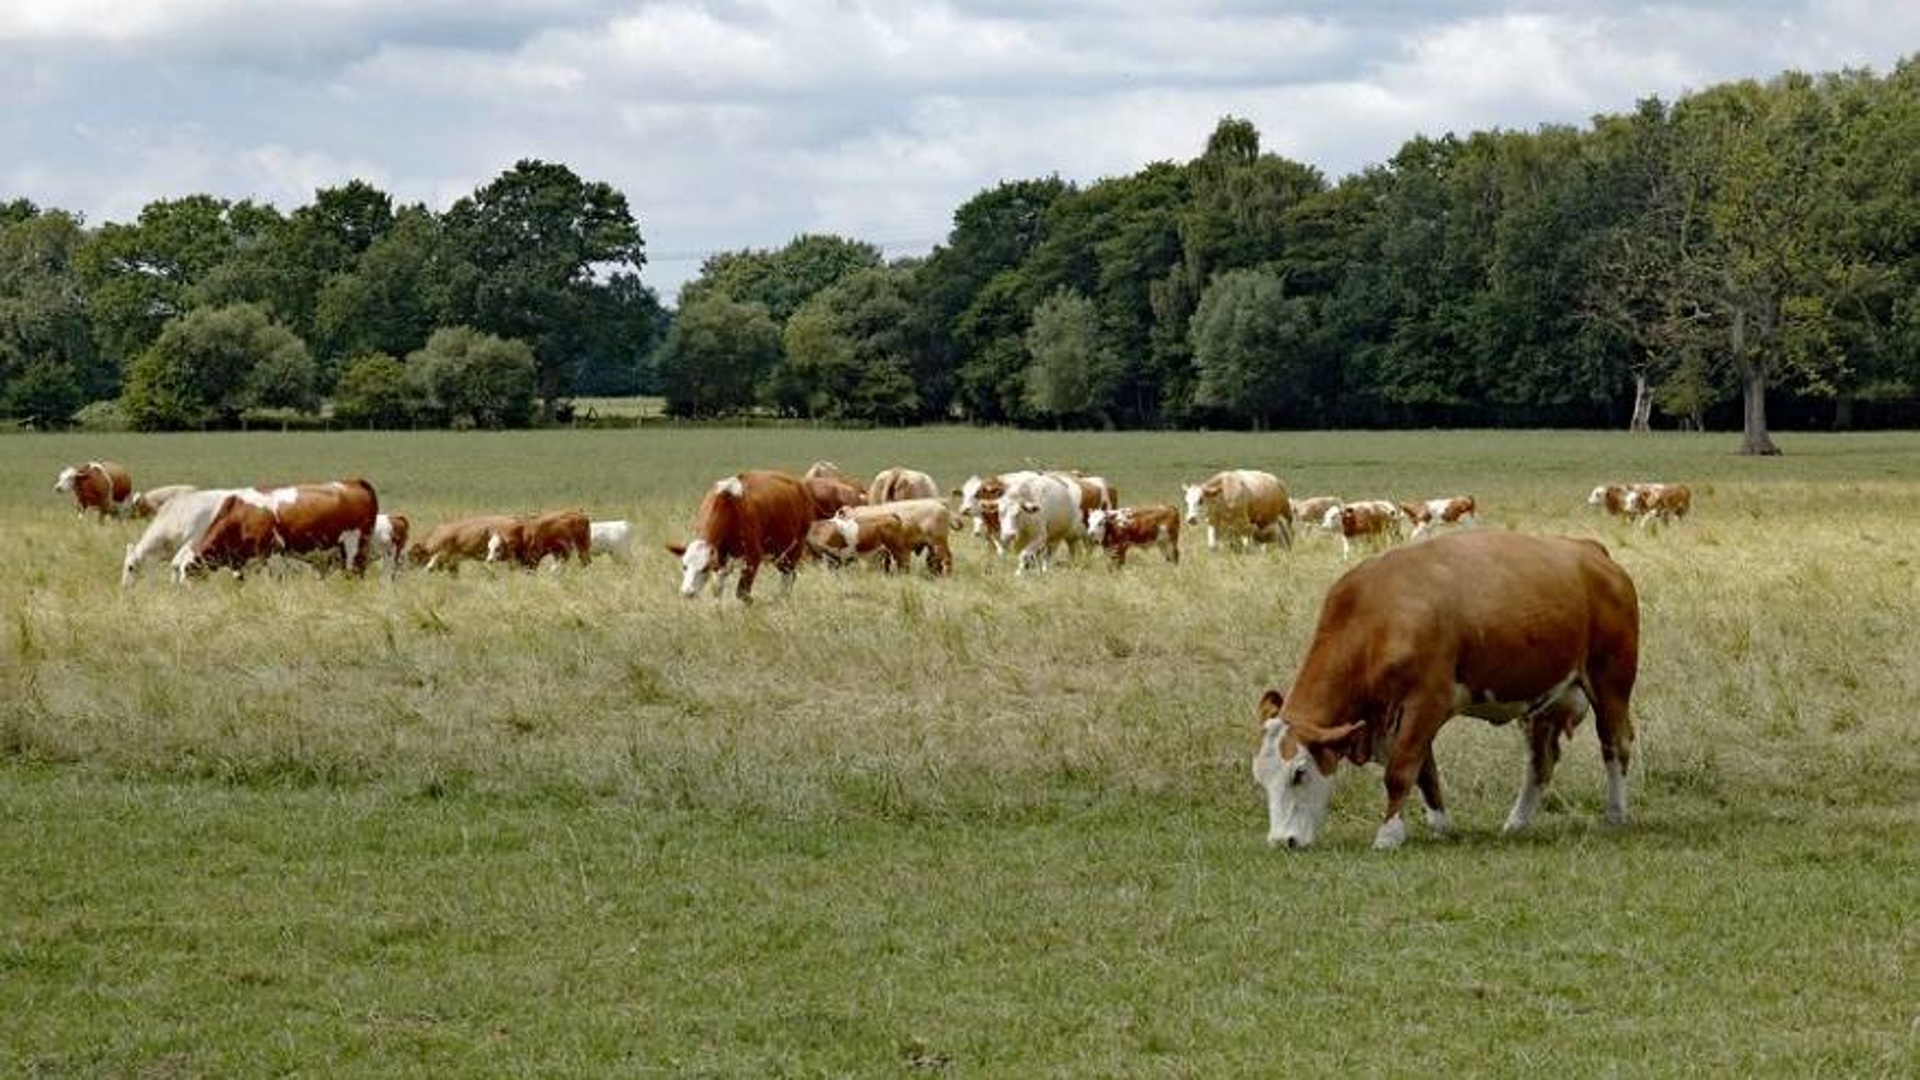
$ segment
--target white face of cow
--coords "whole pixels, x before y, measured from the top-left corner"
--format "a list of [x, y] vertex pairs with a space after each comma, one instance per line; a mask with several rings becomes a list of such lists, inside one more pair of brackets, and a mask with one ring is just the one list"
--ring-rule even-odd
[[1187, 524], [1191, 525], [1200, 524], [1204, 498], [1202, 485], [1183, 485], [1183, 500], [1185, 508], [1185, 519]]
[[72, 491], [79, 475], [78, 470], [72, 467], [66, 467], [59, 473], [53, 489], [55, 493], [66, 493]]
[[1086, 533], [1089, 541], [1095, 544], [1103, 543], [1108, 520], [1110, 515], [1106, 509], [1095, 509], [1088, 516]]
[[1588, 505], [1593, 506], [1601, 506], [1605, 504], [1606, 500], [1607, 487], [1603, 485], [1595, 488], [1590, 494], [1587, 501]]
[[1327, 815], [1333, 787], [1332, 778], [1323, 772], [1307, 748], [1289, 735], [1284, 721], [1275, 716], [1265, 722], [1261, 743], [1252, 760], [1253, 778], [1266, 790], [1269, 813], [1268, 845], [1304, 849], [1312, 844]]
[[681, 558], [683, 569], [683, 579], [680, 592], [683, 597], [691, 598], [697, 596], [702, 587], [718, 567], [719, 560], [717, 550], [705, 539], [694, 539], [688, 545]]
[[1022, 503], [1014, 498], [1004, 497], [997, 500], [1000, 525], [1000, 536], [1003, 543], [1011, 543], [1017, 539], [1020, 523], [1027, 515], [1037, 511], [1037, 507]]

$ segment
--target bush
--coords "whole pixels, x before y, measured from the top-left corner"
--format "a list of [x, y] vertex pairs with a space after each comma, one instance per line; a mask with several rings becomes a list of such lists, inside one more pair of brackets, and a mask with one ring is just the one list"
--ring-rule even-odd
[[424, 411], [438, 424], [459, 427], [501, 428], [529, 426], [534, 413], [537, 370], [533, 352], [526, 343], [485, 334], [468, 326], [437, 329], [424, 347], [408, 356], [406, 369], [423, 400]]
[[337, 385], [333, 404], [334, 414], [343, 424], [359, 427], [399, 428], [408, 426], [421, 406], [422, 388], [409, 379], [406, 367], [398, 360], [384, 353], [374, 353], [353, 359], [345, 366]]
[[313, 362], [304, 343], [292, 332], [272, 321], [263, 308], [250, 303], [199, 309], [168, 322], [153, 345], [133, 362], [126, 381], [123, 402], [130, 423], [138, 430], [165, 430], [236, 425], [245, 409], [262, 405], [310, 411], [315, 407]]

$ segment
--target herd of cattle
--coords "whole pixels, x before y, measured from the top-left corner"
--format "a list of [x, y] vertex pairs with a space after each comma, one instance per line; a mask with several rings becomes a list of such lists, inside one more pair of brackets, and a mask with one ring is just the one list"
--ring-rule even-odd
[[[1501, 724], [1519, 720], [1528, 733], [1530, 763], [1505, 827], [1512, 832], [1531, 823], [1560, 755], [1560, 744], [1591, 710], [1608, 781], [1606, 818], [1624, 823], [1633, 728], [1627, 707], [1638, 671], [1639, 608], [1633, 581], [1596, 541], [1465, 528], [1392, 549], [1348, 571], [1331, 586], [1298, 674], [1286, 693], [1268, 689], [1258, 703], [1260, 734], [1251, 769], [1268, 800], [1270, 845], [1311, 845], [1326, 815], [1339, 763], [1384, 764], [1387, 803], [1374, 846], [1395, 848], [1406, 839], [1402, 805], [1417, 787], [1434, 833], [1450, 829], [1431, 746], [1441, 725], [1457, 714]], [[1205, 525], [1207, 546], [1291, 545], [1295, 524], [1338, 534], [1347, 555], [1354, 542], [1424, 537], [1441, 526], [1471, 524], [1476, 506], [1470, 495], [1419, 501], [1292, 499], [1278, 477], [1256, 470], [1228, 470], [1182, 488], [1182, 505], [1124, 505], [1105, 478], [1077, 472], [1025, 470], [970, 478], [946, 500], [925, 472], [892, 467], [862, 486], [825, 461], [800, 474], [751, 470], [718, 480], [704, 496], [687, 543], [668, 545], [683, 565], [682, 594], [690, 597], [739, 569], [738, 596], [748, 599], [761, 563], [770, 560], [789, 586], [803, 558], [839, 564], [866, 556], [901, 570], [917, 555], [936, 576], [953, 571], [949, 534], [969, 528], [997, 554], [1017, 557], [1017, 573], [1046, 568], [1059, 547], [1099, 546], [1118, 568], [1132, 546], [1153, 546], [1178, 563], [1181, 525]], [[235, 570], [276, 554], [323, 556], [362, 572], [370, 558], [449, 570], [465, 558], [535, 567], [545, 558], [589, 560], [595, 552], [624, 554], [632, 537], [627, 521], [593, 522], [580, 510], [467, 518], [442, 524], [412, 544], [406, 516], [381, 513], [373, 485], [358, 479], [280, 487], [200, 489], [179, 484], [135, 493], [125, 467], [92, 460], [61, 471], [54, 490], [72, 493], [82, 513], [152, 518], [143, 535], [126, 549], [123, 584], [149, 559], [169, 557], [176, 581], [209, 566]], [[1692, 493], [1682, 484], [1598, 486], [1587, 502], [1644, 526], [1686, 516]]]

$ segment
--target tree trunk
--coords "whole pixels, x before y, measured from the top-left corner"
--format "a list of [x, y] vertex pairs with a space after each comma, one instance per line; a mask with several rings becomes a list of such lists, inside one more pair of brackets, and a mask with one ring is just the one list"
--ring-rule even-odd
[[1653, 401], [1650, 381], [1645, 370], [1635, 372], [1635, 396], [1632, 414], [1630, 421], [1630, 432], [1646, 432], [1650, 430], [1650, 417]]
[[1768, 431], [1766, 412], [1766, 368], [1761, 364], [1741, 364], [1741, 371], [1744, 406], [1743, 440], [1741, 450], [1741, 455], [1777, 455], [1782, 453], [1772, 440]]

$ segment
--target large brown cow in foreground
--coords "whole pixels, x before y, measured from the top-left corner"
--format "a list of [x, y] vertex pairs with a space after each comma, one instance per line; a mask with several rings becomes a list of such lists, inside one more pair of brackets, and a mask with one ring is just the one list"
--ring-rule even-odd
[[58, 474], [53, 490], [57, 493], [72, 493], [80, 516], [92, 509], [102, 521], [109, 516], [121, 516], [132, 491], [130, 475], [124, 466], [112, 461], [90, 461], [65, 468]]
[[1560, 755], [1560, 744], [1591, 706], [1608, 778], [1607, 819], [1617, 825], [1627, 818], [1626, 774], [1633, 738], [1628, 703], [1637, 675], [1639, 628], [1637, 594], [1627, 574], [1593, 541], [1486, 531], [1456, 533], [1385, 553], [1348, 571], [1329, 589], [1314, 636], [1288, 696], [1269, 689], [1258, 704], [1263, 731], [1251, 768], [1269, 798], [1269, 844], [1302, 847], [1312, 844], [1326, 816], [1334, 772], [1343, 760], [1359, 765], [1378, 759], [1385, 765], [1387, 803], [1374, 847], [1393, 848], [1405, 841], [1402, 805], [1416, 784], [1427, 804], [1429, 825], [1440, 834], [1449, 828], [1431, 745], [1439, 729], [1453, 714], [1474, 716], [1498, 724], [1524, 719], [1531, 748], [1529, 769], [1505, 826], [1510, 833], [1529, 825]]
[[667, 550], [680, 557], [683, 567], [682, 596], [695, 597], [710, 576], [723, 580], [736, 560], [742, 567], [736, 595], [748, 601], [761, 561], [771, 559], [782, 576], [783, 591], [791, 588], [797, 565], [804, 554], [807, 531], [814, 518], [814, 499], [803, 481], [788, 474], [770, 471], [748, 471], [717, 481], [696, 512], [692, 538], [686, 545], [670, 544]]

